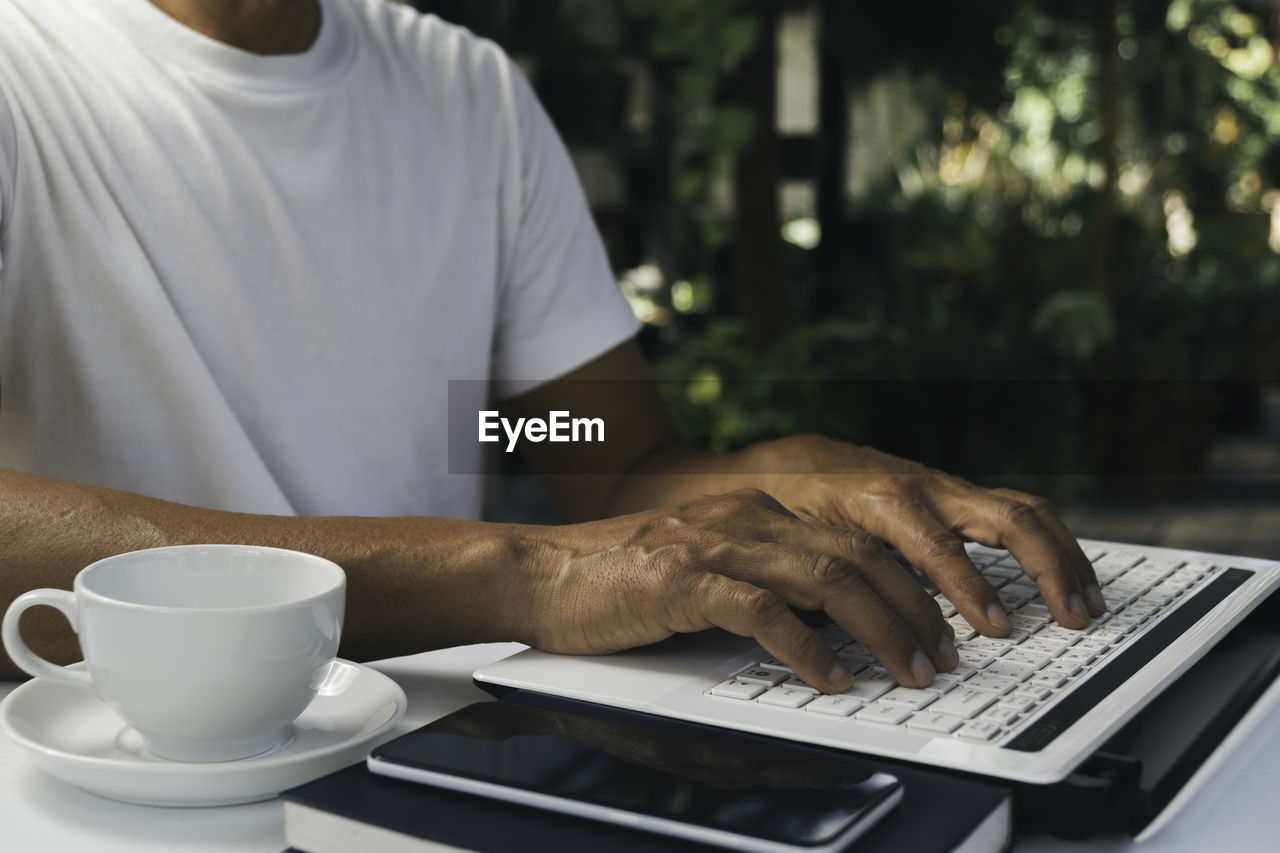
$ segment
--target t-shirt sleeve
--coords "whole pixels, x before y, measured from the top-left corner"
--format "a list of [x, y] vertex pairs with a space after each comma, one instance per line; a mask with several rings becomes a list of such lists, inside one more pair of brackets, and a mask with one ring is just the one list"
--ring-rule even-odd
[[491, 376], [495, 398], [519, 395], [576, 368], [634, 335], [640, 325], [620, 292], [567, 151], [524, 76], [509, 65], [517, 131], [519, 182], [518, 209], [512, 212], [513, 228], [503, 266]]
[[[14, 195], [14, 178], [16, 166], [16, 133], [12, 116], [4, 90], [0, 87], [0, 235], [3, 235], [7, 225]], [[3, 252], [0, 248], [0, 273], [4, 264]]]

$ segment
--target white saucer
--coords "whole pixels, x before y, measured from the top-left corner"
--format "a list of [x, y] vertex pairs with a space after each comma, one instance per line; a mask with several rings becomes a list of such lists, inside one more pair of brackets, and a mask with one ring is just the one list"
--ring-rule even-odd
[[36, 765], [53, 776], [106, 798], [147, 805], [176, 806], [218, 806], [268, 799], [282, 791], [363, 759], [371, 743], [401, 719], [408, 705], [403, 690], [387, 676], [360, 664], [339, 660], [334, 663], [320, 693], [287, 730], [285, 743], [263, 755], [236, 761], [213, 763], [191, 763], [161, 759], [147, 751], [139, 734], [87, 689], [54, 683], [38, 678], [17, 687], [0, 705], [0, 730], [31, 752]]

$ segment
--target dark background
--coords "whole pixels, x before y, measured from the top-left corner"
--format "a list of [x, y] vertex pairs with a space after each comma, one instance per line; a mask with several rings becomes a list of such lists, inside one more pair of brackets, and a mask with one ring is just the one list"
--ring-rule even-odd
[[[1224, 542], [1256, 525], [1257, 552], [1280, 540], [1280, 67], [1276, 61], [1280, 6], [1269, 0], [1080, 0], [1050, 3], [880, 3], [837, 0], [420, 0], [416, 5], [496, 40], [525, 68], [573, 155], [624, 292], [646, 327], [641, 338], [683, 427], [697, 444], [727, 449], [783, 433], [817, 431], [909, 456], [990, 484], [1011, 483], [1049, 495], [1103, 526], [1116, 510], [1150, 522], [1167, 511], [1234, 508]], [[1130, 538], [1169, 540], [1156, 521]]]

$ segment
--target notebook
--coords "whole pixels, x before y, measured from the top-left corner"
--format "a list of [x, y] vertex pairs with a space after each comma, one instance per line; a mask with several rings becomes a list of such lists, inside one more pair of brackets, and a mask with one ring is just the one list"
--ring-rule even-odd
[[662, 643], [609, 656], [562, 656], [527, 650], [476, 671], [474, 681], [494, 693], [521, 689], [915, 763], [1037, 784], [1058, 782], [1177, 679], [1280, 585], [1280, 562], [1241, 557], [1089, 540], [1080, 541], [1098, 574], [1109, 612], [1081, 632], [1055, 625], [1033, 585], [1008, 553], [971, 544], [968, 552], [1009, 613], [1015, 629], [1008, 638], [992, 639], [976, 634], [941, 594], [930, 588], [956, 632], [961, 664], [922, 691], [898, 686], [866, 650], [833, 625], [819, 630], [855, 674], [854, 686], [844, 695], [828, 696], [811, 689], [751, 640], [715, 630], [676, 637]]
[[[284, 793], [285, 842], [306, 853], [399, 853], [457, 850], [486, 851], [529, 851], [608, 850], [612, 853], [693, 853], [721, 849], [664, 835], [376, 775], [361, 763]], [[902, 781], [903, 800], [852, 846], [861, 853], [994, 853], [1007, 847], [1010, 838], [1011, 798], [1007, 788], [909, 767], [894, 767], [889, 770]], [[516, 691], [501, 701], [576, 713], [603, 720], [626, 719], [626, 713]], [[827, 752], [799, 745], [785, 747], [800, 760], [829, 760]], [[699, 730], [669, 721], [645, 722], [686, 733]], [[853, 759], [869, 771], [886, 769], [878, 762]]]

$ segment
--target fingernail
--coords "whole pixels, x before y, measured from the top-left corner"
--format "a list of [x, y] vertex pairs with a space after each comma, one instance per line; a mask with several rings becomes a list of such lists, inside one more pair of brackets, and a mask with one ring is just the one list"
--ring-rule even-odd
[[932, 682], [936, 674], [936, 670], [926, 656], [922, 651], [916, 651], [912, 658], [911, 671], [913, 676], [917, 683], [922, 685], [926, 685]]
[[1008, 616], [999, 604], [993, 603], [987, 606], [986, 614], [989, 621], [996, 627], [1001, 630], [1008, 631], [1012, 629], [1012, 624]]
[[829, 681], [836, 687], [838, 691], [842, 692], [848, 689], [852, 686], [853, 676], [851, 672], [841, 664], [837, 662], [832, 667], [829, 673]]
[[1088, 583], [1084, 589], [1084, 596], [1091, 612], [1094, 616], [1099, 616], [1106, 612], [1107, 606], [1099, 587], [1096, 583]]
[[1087, 623], [1091, 620], [1086, 609], [1085, 610], [1084, 602], [1080, 594], [1076, 592], [1072, 592], [1068, 598], [1068, 611], [1081, 622]]
[[954, 645], [954, 635], [949, 636], [944, 634], [940, 639], [938, 644], [939, 658], [940, 663], [948, 669], [953, 667], [959, 662], [958, 653]]

